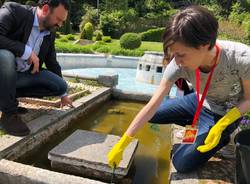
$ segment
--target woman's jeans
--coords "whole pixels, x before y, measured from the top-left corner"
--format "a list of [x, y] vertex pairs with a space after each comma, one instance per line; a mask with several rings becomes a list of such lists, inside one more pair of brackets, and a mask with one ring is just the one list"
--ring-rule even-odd
[[[222, 136], [218, 145], [213, 149], [205, 153], [202, 153], [197, 150], [197, 146], [203, 145], [206, 138], [210, 129], [222, 116], [214, 113], [203, 107], [200, 114], [198, 128], [198, 134], [196, 140], [194, 144], [181, 144], [174, 153], [172, 158], [173, 164], [178, 172], [185, 173], [196, 169], [200, 166], [207, 162], [217, 151], [227, 144], [230, 140], [230, 134], [236, 129], [238, 125], [238, 121], [233, 123], [224, 130]], [[158, 109], [156, 113], [150, 121], [152, 123], [167, 124], [174, 123], [183, 126], [187, 125], [191, 125], [194, 115], [196, 111], [197, 104], [197, 100], [196, 93], [192, 93], [185, 96], [179, 97], [172, 99], [167, 99], [162, 102]]]
[[14, 113], [17, 111], [18, 101], [15, 99], [18, 97], [38, 97], [40, 98], [46, 96], [59, 96], [65, 93], [67, 89], [67, 84], [62, 78], [55, 74], [47, 70], [42, 70], [37, 73], [33, 74], [29, 71], [25, 72], [16, 72], [16, 64], [15, 57], [11, 51], [0, 49], [0, 110], [5, 113]]

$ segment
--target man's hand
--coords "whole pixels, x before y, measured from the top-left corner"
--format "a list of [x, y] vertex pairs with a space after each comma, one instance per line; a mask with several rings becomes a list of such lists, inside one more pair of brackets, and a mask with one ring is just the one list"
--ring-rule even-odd
[[73, 108], [74, 108], [73, 103], [72, 105], [72, 101], [68, 96], [67, 94], [66, 96], [62, 97], [61, 98], [61, 108], [65, 107], [63, 106], [67, 106]]
[[31, 55], [28, 59], [28, 64], [31, 64], [29, 65], [33, 64], [33, 68], [31, 72], [33, 74], [40, 72], [39, 71], [39, 59], [35, 53], [34, 52], [33, 50], [31, 54]]

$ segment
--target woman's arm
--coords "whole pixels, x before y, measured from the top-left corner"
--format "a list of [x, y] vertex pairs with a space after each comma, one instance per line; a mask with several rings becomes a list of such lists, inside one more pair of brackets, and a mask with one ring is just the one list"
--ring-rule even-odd
[[151, 99], [143, 108], [137, 115], [132, 122], [128, 128], [126, 132], [127, 135], [132, 137], [136, 134], [137, 130], [141, 128], [146, 122], [150, 120], [156, 111], [158, 107], [162, 101], [165, 95], [168, 94], [173, 84], [173, 82], [171, 82], [163, 78], [158, 88], [155, 93]]
[[168, 94], [173, 83], [168, 81], [164, 78], [163, 78], [158, 88], [155, 93], [151, 99], [147, 104], [137, 115], [132, 122], [127, 130], [115, 146], [109, 151], [108, 156], [107, 154], [109, 166], [113, 168], [118, 166], [122, 158], [123, 154], [124, 151], [129, 144], [133, 139], [133, 137], [140, 128], [153, 116], [162, 100], [165, 95]]

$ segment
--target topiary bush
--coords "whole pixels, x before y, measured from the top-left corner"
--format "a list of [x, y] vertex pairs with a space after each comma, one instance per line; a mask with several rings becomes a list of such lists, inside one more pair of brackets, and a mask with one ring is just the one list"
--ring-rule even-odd
[[97, 41], [101, 41], [103, 36], [103, 35], [102, 31], [98, 30], [97, 30], [94, 32], [95, 38], [96, 36], [95, 40]]
[[126, 33], [122, 35], [120, 39], [120, 45], [122, 48], [129, 49], [135, 49], [140, 47], [141, 43], [141, 36], [139, 34], [135, 33]]
[[144, 41], [152, 41], [159, 42], [163, 40], [161, 40], [162, 38], [163, 33], [165, 29], [166, 28], [159, 28], [157, 29], [149, 29], [148, 31], [144, 32], [143, 32], [139, 35], [141, 35], [141, 39]]
[[98, 25], [99, 21], [98, 13], [97, 12], [99, 11], [92, 6], [86, 3], [84, 3], [83, 8], [83, 12], [82, 10], [83, 15], [81, 19], [80, 26], [78, 23], [79, 27], [81, 33], [82, 31], [83, 30], [86, 23], [90, 22], [92, 23], [94, 27]]
[[93, 25], [89, 22], [85, 24], [83, 30], [81, 32], [80, 38], [83, 39], [93, 40], [92, 39], [94, 30], [93, 32]]
[[102, 39], [103, 42], [110, 43], [112, 40], [113, 39], [109, 36], [103, 36]]

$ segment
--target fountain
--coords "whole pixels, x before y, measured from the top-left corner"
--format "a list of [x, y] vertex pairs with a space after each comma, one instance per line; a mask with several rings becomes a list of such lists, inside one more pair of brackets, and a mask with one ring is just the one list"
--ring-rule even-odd
[[164, 69], [162, 62], [163, 60], [163, 53], [159, 52], [157, 52], [147, 51], [142, 57], [139, 61], [137, 65], [136, 80], [142, 82], [153, 84], [157, 84], [156, 85], [160, 84], [161, 79], [163, 75]]
[[[122, 135], [134, 117], [145, 104], [145, 103], [152, 95], [157, 86], [155, 85], [142, 83], [135, 80], [137, 63], [140, 58], [128, 57], [128, 63], [124, 64], [126, 57], [102, 56], [96, 56], [95, 59], [101, 57], [108, 59], [105, 65], [98, 60], [99, 68], [93, 68], [73, 69], [83, 64], [77, 59], [71, 62], [66, 58], [62, 58], [62, 63], [63, 73], [66, 77], [78, 77], [78, 79], [95, 79], [111, 86], [107, 87], [101, 87], [87, 96], [82, 97], [73, 103], [76, 108], [63, 110], [56, 108], [39, 107], [36, 109], [29, 109], [30, 114], [23, 116], [28, 120], [28, 125], [31, 130], [31, 134], [23, 138], [3, 135], [0, 140], [0, 155], [2, 159], [0, 162], [0, 183], [18, 183], [22, 177], [22, 183], [60, 183], [72, 181], [72, 183], [100, 183], [109, 181], [111, 173], [111, 169], [107, 167], [107, 163], [105, 157], [108, 150], [102, 149], [96, 145], [98, 141], [106, 144], [98, 144], [110, 149], [119, 138], [113, 135]], [[136, 183], [147, 183], [151, 181], [156, 184], [158, 180], [165, 181], [168, 176], [168, 171], [170, 143], [170, 130], [169, 126], [163, 126], [156, 130], [150, 128], [150, 125], [147, 125], [135, 136], [141, 141], [135, 154], [136, 144], [135, 142], [125, 158], [127, 164], [124, 168], [123, 165], [115, 171], [115, 179], [119, 179], [123, 167], [125, 171], [123, 177], [125, 183], [133, 182]], [[86, 151], [91, 155], [95, 155], [91, 151], [90, 146], [97, 146], [94, 150], [100, 151], [101, 157], [94, 156], [100, 162], [93, 164], [95, 160], [90, 161], [86, 160], [82, 161], [74, 154]], [[68, 157], [60, 160], [65, 151], [67, 152], [66, 156], [74, 156], [76, 165], [82, 164], [78, 170], [75, 166], [67, 171], [60, 169], [68, 167], [69, 162], [60, 162], [63, 160], [68, 160]], [[92, 137], [94, 134], [98, 139], [93, 138], [91, 144], [86, 143], [84, 139]], [[83, 65], [96, 67], [97, 64], [89, 60], [87, 65], [85, 60]], [[144, 102], [134, 101], [120, 101], [120, 99], [131, 99], [130, 96]], [[170, 96], [176, 96], [176, 90], [173, 88]], [[98, 172], [98, 165], [105, 169]], [[51, 164], [48, 158], [48, 152], [50, 159], [55, 158]], [[79, 172], [74, 173], [76, 176], [71, 175], [74, 169]], [[69, 145], [69, 149], [62, 149], [65, 145]], [[117, 74], [119, 74], [118, 85], [116, 78]], [[114, 95], [119, 92], [123, 97]], [[85, 166], [89, 164], [92, 170]], [[100, 178], [100, 173], [105, 176]], [[81, 58], [78, 53], [77, 58]], [[74, 56], [70, 55], [71, 60]], [[88, 145], [84, 148], [83, 144]], [[92, 179], [81, 178], [87, 177]], [[93, 140], [97, 140], [94, 144]], [[88, 54], [88, 59], [91, 58]], [[61, 150], [58, 152], [54, 150]], [[62, 144], [63, 146], [58, 148]]]

